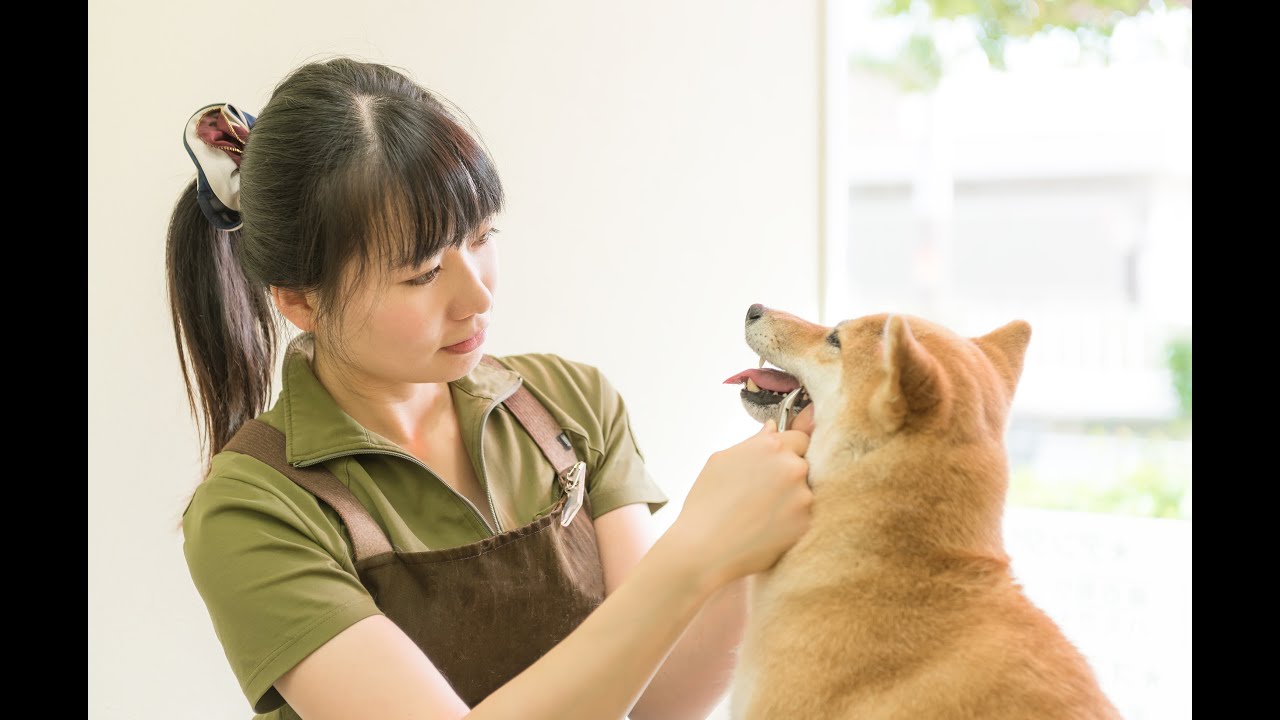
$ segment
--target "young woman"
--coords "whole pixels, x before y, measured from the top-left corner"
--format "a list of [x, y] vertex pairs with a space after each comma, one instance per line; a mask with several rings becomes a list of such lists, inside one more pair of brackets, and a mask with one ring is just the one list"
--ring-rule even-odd
[[[548, 352], [484, 358], [499, 265], [493, 220], [503, 207], [503, 188], [486, 150], [436, 96], [384, 65], [338, 58], [299, 67], [278, 85], [258, 118], [229, 103], [203, 107], [188, 120], [183, 142], [198, 171], [175, 205], [168, 236], [168, 276], [175, 333], [189, 399], [204, 428], [208, 465], [183, 515], [184, 553], [241, 690], [260, 717], [349, 718], [703, 718], [727, 689], [746, 614], [745, 578], [770, 567], [807, 530], [812, 496], [806, 484], [810, 407], [783, 433], [771, 422], [736, 446], [711, 454], [671, 529], [654, 540], [649, 516], [668, 500], [645, 469], [622, 398], [598, 369]], [[285, 348], [280, 396], [267, 408], [281, 326], [276, 312], [301, 332]]]

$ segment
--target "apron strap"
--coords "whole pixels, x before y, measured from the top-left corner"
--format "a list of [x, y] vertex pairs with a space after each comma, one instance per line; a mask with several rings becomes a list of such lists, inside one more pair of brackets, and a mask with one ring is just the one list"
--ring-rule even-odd
[[243, 424], [223, 449], [252, 456], [267, 464], [331, 506], [346, 526], [353, 545], [354, 558], [357, 562], [367, 557], [392, 552], [393, 548], [385, 534], [373, 518], [348, 487], [322, 466], [296, 467], [286, 461], [286, 438], [282, 432], [260, 420], [252, 419]]
[[[509, 408], [527, 432], [536, 442], [559, 476], [563, 476], [578, 460], [570, 442], [559, 424], [545, 407], [522, 383], [518, 390], [505, 400], [504, 404]], [[500, 369], [511, 371], [492, 356], [483, 354], [481, 362]], [[585, 482], [585, 470], [581, 482]]]
[[[368, 511], [347, 486], [321, 465], [295, 467], [286, 460], [286, 437], [281, 431], [257, 419], [251, 419], [243, 424], [223, 448], [257, 458], [310, 492], [333, 508], [346, 526], [352, 542], [355, 561], [393, 551], [390, 541]], [[548, 410], [522, 383], [518, 390], [504, 401], [526, 431], [536, 442], [563, 482], [565, 474], [579, 461], [566, 434]], [[511, 370], [489, 355], [483, 355], [481, 361], [496, 368]], [[579, 482], [586, 483], [585, 469]]]

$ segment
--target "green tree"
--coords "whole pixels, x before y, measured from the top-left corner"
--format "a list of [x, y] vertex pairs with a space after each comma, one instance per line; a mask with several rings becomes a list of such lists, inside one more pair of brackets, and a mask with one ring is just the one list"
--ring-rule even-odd
[[971, 28], [991, 67], [1005, 70], [1005, 49], [1010, 39], [1027, 38], [1058, 29], [1073, 32], [1082, 46], [1106, 59], [1109, 52], [1109, 40], [1117, 24], [1126, 18], [1176, 7], [1191, 9], [1191, 0], [1035, 0], [878, 0], [875, 13], [880, 17], [909, 16], [918, 21], [914, 31], [893, 59], [887, 60], [861, 56], [854, 60], [856, 65], [884, 73], [893, 78], [904, 91], [929, 91], [936, 87], [944, 72], [946, 63], [935, 40], [935, 28], [940, 23], [962, 23]]

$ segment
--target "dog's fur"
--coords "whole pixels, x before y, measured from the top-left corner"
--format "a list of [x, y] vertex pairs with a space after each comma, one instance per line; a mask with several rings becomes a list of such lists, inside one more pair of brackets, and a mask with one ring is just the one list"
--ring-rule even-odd
[[[981, 337], [967, 338], [915, 316], [880, 314], [844, 321], [832, 329], [768, 308], [761, 317], [747, 321], [746, 343], [766, 360], [798, 378], [814, 402], [815, 424], [806, 456], [814, 499], [810, 529], [771, 569], [752, 577], [749, 618], [732, 689], [730, 708], [734, 720], [854, 718], [970, 718], [997, 719], [1120, 718], [1084, 658], [1049, 617], [1027, 599], [1011, 574], [1000, 531], [1007, 486], [1007, 460], [1002, 436], [1030, 337], [1030, 324], [1017, 319]], [[760, 406], [747, 409], [761, 418]]]

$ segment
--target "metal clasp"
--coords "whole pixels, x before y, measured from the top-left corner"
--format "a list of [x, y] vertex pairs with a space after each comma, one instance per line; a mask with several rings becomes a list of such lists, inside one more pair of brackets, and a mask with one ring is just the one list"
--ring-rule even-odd
[[573, 491], [581, 481], [585, 468], [585, 462], [580, 460], [560, 474], [561, 484], [564, 491], [567, 494]]
[[561, 525], [567, 527], [582, 507], [585, 493], [585, 484], [583, 480], [585, 472], [585, 461], [578, 461], [561, 476], [561, 481], [564, 488], [566, 499], [561, 518]]

